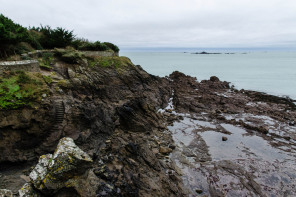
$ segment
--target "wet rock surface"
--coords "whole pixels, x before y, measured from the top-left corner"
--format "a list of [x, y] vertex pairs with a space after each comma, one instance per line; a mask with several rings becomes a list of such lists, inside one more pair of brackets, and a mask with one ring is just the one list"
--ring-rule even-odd
[[227, 82], [222, 82], [214, 76], [208, 81], [197, 82], [195, 78], [190, 77], [176, 71], [171, 76], [174, 89], [171, 96], [170, 111], [160, 111], [169, 117], [173, 115], [181, 118], [176, 118], [168, 128], [178, 146], [170, 156], [180, 169], [183, 175], [182, 179], [188, 190], [188, 196], [295, 196], [296, 180], [296, 167], [294, 163], [296, 156], [296, 143], [295, 139], [296, 127], [292, 124], [296, 119], [295, 106], [291, 99], [274, 97], [261, 93], [243, 90], [239, 91], [230, 87]]
[[[36, 196], [187, 196], [295, 196], [295, 179], [296, 129], [295, 124], [296, 118], [295, 105], [289, 98], [281, 98], [251, 91], [237, 90], [215, 77], [199, 82], [194, 78], [176, 71], [164, 79], [150, 75], [141, 68], [130, 63], [117, 67], [92, 66], [86, 58], [75, 64], [68, 64], [62, 61], [55, 61], [50, 71], [42, 70], [42, 74], [53, 79], [48, 85], [50, 93], [44, 96], [38, 105], [20, 109], [0, 111], [0, 189], [8, 189], [18, 196], [18, 190], [29, 180], [37, 180], [33, 183], [25, 185], [26, 190]], [[87, 155], [87, 162], [74, 174], [71, 165], [56, 165], [53, 170], [50, 160], [58, 159], [62, 163], [66, 161], [79, 162], [71, 152], [61, 156], [55, 150], [62, 137], [69, 137]], [[37, 177], [32, 175], [39, 170], [30, 166], [36, 166], [40, 155], [45, 155], [39, 160], [44, 161], [40, 169], [48, 169], [50, 165], [50, 173], [42, 170]], [[64, 181], [58, 182], [51, 178], [45, 178], [49, 173]], [[38, 188], [38, 192], [34, 194], [32, 188]], [[70, 154], [72, 159], [63, 156]]]

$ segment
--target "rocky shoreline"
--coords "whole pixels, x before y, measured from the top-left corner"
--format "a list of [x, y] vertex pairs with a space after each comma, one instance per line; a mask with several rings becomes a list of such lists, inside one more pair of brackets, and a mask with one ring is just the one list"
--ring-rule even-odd
[[[49, 93], [30, 107], [0, 111], [0, 187], [2, 196], [10, 190], [13, 195], [27, 196], [19, 191], [26, 183], [33, 184], [33, 190], [38, 190], [38, 196], [242, 196], [295, 196], [296, 178], [296, 167], [293, 160], [296, 154], [296, 107], [292, 100], [247, 90], [237, 90], [215, 77], [199, 82], [195, 78], [176, 71], [164, 79], [147, 73], [139, 66], [135, 66], [126, 58], [121, 61], [120, 65], [96, 66], [85, 58], [71, 64], [56, 59], [51, 70], [42, 70], [41, 75], [51, 77], [51, 82], [47, 84]], [[41, 155], [53, 154], [58, 144], [65, 137], [70, 137], [75, 143], [93, 162], [82, 173], [79, 167], [69, 169], [70, 173], [86, 174], [84, 181], [77, 182], [63, 174], [59, 176], [59, 187], [47, 186], [45, 190], [34, 184], [31, 174]], [[76, 187], [77, 183], [83, 185], [83, 189]]]

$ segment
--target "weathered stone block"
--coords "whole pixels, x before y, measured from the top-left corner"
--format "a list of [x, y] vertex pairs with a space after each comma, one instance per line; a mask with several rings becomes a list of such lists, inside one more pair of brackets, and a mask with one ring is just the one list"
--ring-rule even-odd
[[21, 61], [4, 61], [0, 62], [0, 72], [7, 71], [19, 71], [17, 70], [32, 72], [38, 72], [40, 71], [39, 62], [36, 60], [25, 60]]

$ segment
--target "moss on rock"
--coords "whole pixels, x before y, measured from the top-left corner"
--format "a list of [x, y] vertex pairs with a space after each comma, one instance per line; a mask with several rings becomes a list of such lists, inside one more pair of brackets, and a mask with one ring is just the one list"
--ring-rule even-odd
[[120, 68], [128, 67], [129, 66], [133, 66], [133, 65], [130, 59], [126, 57], [115, 57], [117, 56], [111, 57], [105, 57], [101, 56], [103, 57], [97, 57], [93, 59], [89, 59], [88, 62], [89, 66], [92, 67], [98, 66], [103, 67], [113, 67], [117, 69]]
[[65, 49], [55, 49], [55, 55], [65, 62], [67, 63], [74, 64], [79, 62], [84, 56], [82, 53], [74, 49], [74, 48], [69, 47]]
[[45, 82], [40, 73], [34, 73], [19, 71], [17, 72], [8, 72], [0, 77], [0, 109], [16, 109], [25, 106], [31, 106], [33, 102], [41, 100], [41, 94], [49, 92]]

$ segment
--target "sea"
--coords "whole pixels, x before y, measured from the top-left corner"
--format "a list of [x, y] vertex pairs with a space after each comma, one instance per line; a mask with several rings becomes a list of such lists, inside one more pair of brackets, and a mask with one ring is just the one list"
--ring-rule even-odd
[[[174, 71], [179, 71], [191, 76], [196, 77], [198, 81], [208, 79], [212, 76], [217, 76], [220, 80], [229, 82], [238, 89], [254, 90], [278, 96], [288, 97], [296, 100], [296, 50], [259, 49], [246, 48], [240, 49], [204, 49], [182, 48], [136, 48], [131, 49], [124, 49], [120, 52], [120, 56], [128, 56], [134, 64], [139, 65], [150, 74], [156, 75], [162, 77], [168, 76]], [[200, 52], [216, 53], [220, 54], [195, 54]]]

